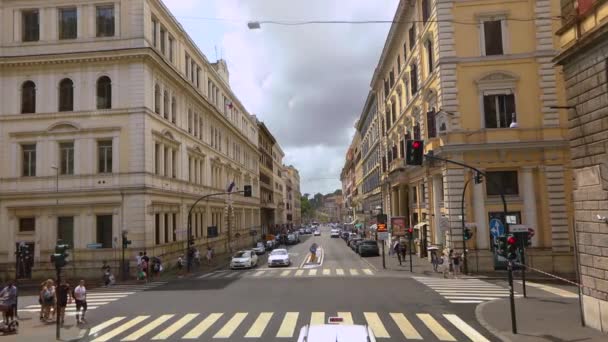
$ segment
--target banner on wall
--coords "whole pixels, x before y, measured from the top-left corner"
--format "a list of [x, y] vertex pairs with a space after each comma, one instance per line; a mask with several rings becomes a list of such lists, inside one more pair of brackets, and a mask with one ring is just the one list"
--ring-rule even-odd
[[400, 216], [396, 216], [398, 217], [391, 217], [391, 219], [392, 235], [397, 236], [405, 236], [406, 226], [406, 217]]

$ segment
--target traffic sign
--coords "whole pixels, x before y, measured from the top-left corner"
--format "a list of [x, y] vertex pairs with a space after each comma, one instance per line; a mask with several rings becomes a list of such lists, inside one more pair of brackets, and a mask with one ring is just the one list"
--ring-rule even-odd
[[519, 224], [517, 225], [510, 225], [509, 228], [510, 233], [520, 233], [529, 232], [527, 231], [531, 228], [527, 225]]
[[496, 237], [501, 236], [505, 234], [505, 229], [503, 224], [501, 220], [495, 218], [490, 220], [490, 232], [493, 237]]
[[387, 232], [378, 232], [378, 239], [381, 240], [388, 240], [388, 237], [389, 233]]
[[379, 233], [384, 232], [388, 232], [386, 223], [377, 223], [377, 232]]
[[91, 244], [87, 244], [87, 248], [90, 249], [97, 249], [102, 248], [102, 244], [100, 243], [89, 243]]

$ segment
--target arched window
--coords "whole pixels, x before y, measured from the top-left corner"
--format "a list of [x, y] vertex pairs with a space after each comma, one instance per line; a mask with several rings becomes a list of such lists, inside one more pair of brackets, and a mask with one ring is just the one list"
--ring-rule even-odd
[[169, 119], [170, 113], [170, 107], [169, 109], [170, 100], [169, 95], [167, 90], [165, 90], [163, 94], [164, 95], [163, 97], [164, 117], [165, 119]]
[[21, 113], [35, 113], [36, 109], [36, 84], [32, 81], [27, 81], [22, 84], [21, 103]]
[[112, 109], [112, 86], [111, 79], [106, 76], [101, 76], [97, 81], [97, 109]]
[[157, 83], [155, 86], [155, 93], [154, 97], [155, 105], [154, 109], [157, 114], [160, 114], [161, 106], [161, 92], [160, 87]]
[[172, 97], [171, 112], [171, 116], [172, 116], [171, 120], [174, 124], [176, 123], [177, 107], [177, 102], [175, 97]]
[[59, 106], [58, 111], [73, 111], [74, 93], [73, 81], [67, 78], [60, 81], [59, 87]]

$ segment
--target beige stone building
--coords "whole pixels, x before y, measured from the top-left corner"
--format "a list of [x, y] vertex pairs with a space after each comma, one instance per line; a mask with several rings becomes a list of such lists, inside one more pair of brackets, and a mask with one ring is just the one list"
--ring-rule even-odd
[[285, 186], [284, 197], [286, 213], [286, 223], [293, 225], [297, 225], [301, 224], [301, 213], [300, 202], [301, 198], [300, 185], [300, 178], [298, 170], [294, 166], [290, 165], [288, 166], [284, 166], [283, 173], [283, 178]]
[[218, 253], [250, 243], [249, 229], [259, 226], [258, 126], [230, 88], [228, 69], [224, 61], [210, 62], [160, 0], [70, 1], [39, 0], [25, 1], [1, 0], [0, 6], [0, 161], [0, 230], [3, 237], [0, 243], [0, 270], [14, 276], [16, 244], [23, 242], [33, 255], [31, 272], [19, 276], [44, 276], [52, 271], [49, 257], [58, 238], [73, 246], [67, 272], [96, 275], [103, 260], [118, 266], [122, 231], [132, 242], [126, 253], [130, 261], [139, 250], [162, 258], [170, 264], [185, 248], [188, 209], [202, 195], [224, 191], [233, 180], [239, 190], [246, 184], [253, 185], [253, 198], [232, 195], [233, 209], [229, 226], [226, 196], [215, 196], [193, 208], [192, 231], [196, 246], [212, 245]]

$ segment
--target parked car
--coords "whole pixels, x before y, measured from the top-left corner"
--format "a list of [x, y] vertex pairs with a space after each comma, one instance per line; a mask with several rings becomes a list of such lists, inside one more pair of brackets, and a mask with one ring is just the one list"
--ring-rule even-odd
[[274, 240], [269, 240], [265, 242], [266, 251], [271, 251], [275, 248], [276, 244], [276, 241]]
[[292, 233], [287, 235], [287, 244], [293, 245], [291, 244], [297, 244], [299, 242], [299, 238], [294, 234]]
[[314, 236], [320, 236], [321, 234], [320, 230], [315, 230], [314, 232]]
[[291, 261], [289, 257], [289, 255], [286, 249], [275, 249], [269, 254], [268, 261], [268, 265], [269, 267], [280, 266], [287, 266], [291, 265]]
[[369, 255], [378, 256], [379, 254], [379, 248], [376, 240], [364, 240], [359, 243], [358, 244], [357, 250], [359, 255], [364, 256]]
[[253, 250], [243, 250], [235, 253], [232, 257], [230, 264], [230, 269], [252, 268], [256, 266], [258, 262], [258, 258], [256, 254]]
[[338, 238], [340, 235], [340, 231], [337, 229], [331, 229], [330, 236], [332, 238]]
[[355, 237], [357, 238], [352, 239], [350, 244], [350, 248], [354, 251], [357, 251], [357, 244], [362, 241], [363, 241], [363, 239], [359, 237]]
[[306, 234], [306, 232], [305, 228], [299, 228], [299, 230], [298, 230], [300, 234]]
[[311, 234], [312, 233], [312, 229], [310, 228], [305, 228], [305, 234]]
[[254, 248], [253, 247], [253, 251], [258, 255], [262, 255], [265, 254], [266, 248], [266, 247], [263, 242], [258, 242]]
[[353, 239], [359, 238], [359, 236], [357, 234], [353, 233], [351, 233], [347, 240], [347, 244], [350, 248], [352, 241], [353, 243]]

